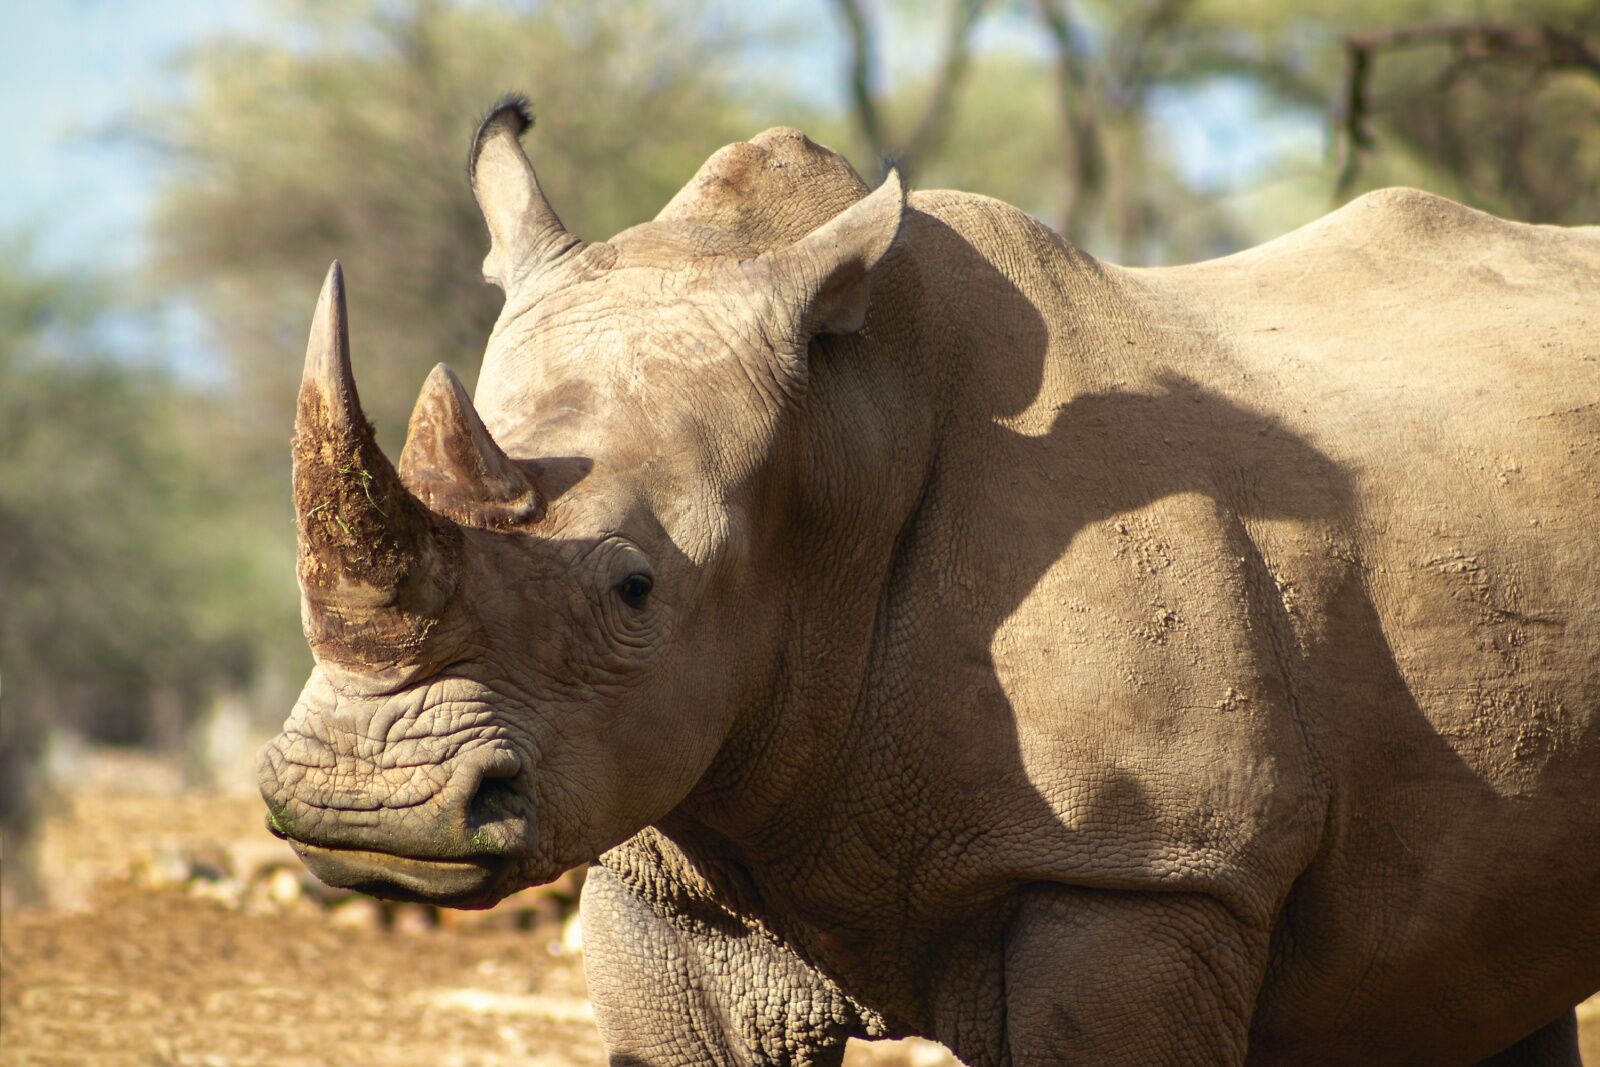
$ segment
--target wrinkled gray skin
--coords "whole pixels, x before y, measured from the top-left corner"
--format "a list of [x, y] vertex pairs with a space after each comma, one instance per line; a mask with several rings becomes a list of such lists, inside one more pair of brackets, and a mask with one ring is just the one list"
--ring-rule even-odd
[[1098, 263], [1014, 208], [969, 194], [867, 190], [842, 159], [785, 129], [719, 151], [656, 220], [594, 245], [570, 237], [538, 192], [515, 107], [494, 112], [474, 143], [473, 184], [493, 242], [484, 270], [507, 294], [473, 402], [442, 367], [426, 385], [397, 471], [376, 448], [354, 392], [337, 267], [316, 310], [295, 442], [304, 619], [318, 668], [260, 769], [272, 824], [327, 882], [473, 907], [597, 858], [583, 897], [586, 964], [601, 1031], [617, 1064], [837, 1064], [847, 1036], [928, 1035], [973, 1064], [1356, 1063], [1576, 1062], [1571, 1008], [1600, 982], [1600, 236], [1504, 223], [1418, 192], [1376, 193], [1285, 239], [1213, 264], [1143, 272]]

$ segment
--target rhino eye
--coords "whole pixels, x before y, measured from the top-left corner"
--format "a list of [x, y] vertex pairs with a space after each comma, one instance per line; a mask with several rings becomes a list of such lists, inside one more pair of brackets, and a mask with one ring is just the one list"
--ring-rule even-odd
[[654, 583], [648, 574], [638, 573], [626, 578], [616, 587], [618, 594], [626, 604], [633, 608], [638, 609], [643, 607]]

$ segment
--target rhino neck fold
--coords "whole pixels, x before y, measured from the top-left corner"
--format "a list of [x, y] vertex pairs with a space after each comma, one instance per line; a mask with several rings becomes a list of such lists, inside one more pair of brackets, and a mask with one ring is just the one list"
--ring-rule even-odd
[[[984, 834], [1042, 833], [1060, 822], [1025, 772], [1016, 716], [992, 650], [1007, 619], [1072, 538], [1071, 484], [1052, 484], [1055, 441], [1010, 428], [1040, 410], [1048, 427], [1080, 376], [1121, 374], [1128, 342], [1040, 316], [1038, 288], [1069, 290], [1076, 305], [1104, 304], [1117, 279], [1018, 212], [997, 215], [973, 199], [926, 193], [917, 199], [864, 333], [819, 344], [811, 355], [816, 373], [788, 468], [798, 483], [814, 477], [794, 559], [826, 550], [829, 567], [789, 565], [813, 583], [787, 597], [787, 626], [770, 686], [748, 707], [698, 788], [661, 826], [685, 847], [731, 867], [780, 912], [766, 919], [855, 988], [884, 990], [873, 1008], [902, 1021], [922, 1017], [937, 993], [894, 986], [895, 937], [909, 949], [990, 890], [993, 872], [960, 857], [983, 855]], [[1009, 525], [989, 511], [1020, 500], [1068, 517], [1056, 527], [1034, 531]], [[1026, 264], [995, 263], [973, 249], [972, 231], [1010, 227], [1004, 240], [1031, 253]]]
[[[873, 749], [913, 751], [930, 723], [936, 728], [946, 702], [908, 706], [899, 697], [916, 623], [901, 610], [949, 569], [947, 534], [976, 526], [969, 501], [950, 491], [951, 472], [971, 473], [995, 421], [1013, 418], [1043, 398], [1059, 371], [1048, 358], [1052, 331], [1035, 306], [1039, 296], [1021, 286], [1077, 289], [1084, 302], [1105, 305], [1108, 280], [1098, 263], [1016, 209], [961, 194], [914, 194], [897, 249], [874, 276], [873, 302], [865, 330], [852, 336], [817, 338], [809, 355], [812, 376], [802, 415], [780, 441], [775, 479], [801, 485], [803, 516], [786, 527], [803, 530], [786, 573], [806, 575], [813, 584], [792, 594], [773, 685], [750, 704], [684, 811], [736, 842], [791, 841], [790, 827], [823, 826], [816, 813], [837, 808]], [[999, 236], [1032, 254], [1028, 263], [995, 263], [978, 249]], [[824, 544], [832, 565], [822, 570], [805, 561]], [[1011, 472], [996, 469], [981, 476], [1004, 482]]]
[[[956, 520], [963, 505], [944, 491], [945, 471], [966, 461], [948, 451], [965, 443], [952, 429], [997, 406], [994, 383], [973, 364], [994, 357], [975, 310], [1000, 300], [1020, 300], [1014, 289], [943, 220], [913, 210], [907, 218], [902, 245], [876, 281], [868, 328], [853, 337], [822, 337], [811, 349], [812, 382], [796, 432], [780, 442], [783, 477], [805, 487], [803, 520], [786, 524], [805, 533], [789, 546], [785, 573], [806, 575], [811, 584], [787, 596], [788, 611], [772, 684], [750, 703], [700, 784], [665, 824], [687, 846], [733, 857], [763, 896], [796, 905], [790, 914], [771, 918], [804, 943], [808, 926], [826, 926], [845, 885], [872, 878], [884, 859], [876, 839], [899, 834], [913, 848], [912, 812], [885, 807], [906, 801], [933, 810], [962, 800], [938, 795], [930, 739], [951, 734], [949, 700], [927, 700], [906, 682], [918, 640], [916, 599], [943, 571], [938, 530]], [[1031, 345], [1031, 359], [1041, 359], [1044, 332], [1031, 308], [1005, 324], [1009, 343]], [[884, 796], [888, 765], [907, 760], [907, 797]], [[1043, 374], [1036, 362], [1017, 391], [1031, 400]], [[825, 544], [830, 566], [820, 569], [805, 562]]]

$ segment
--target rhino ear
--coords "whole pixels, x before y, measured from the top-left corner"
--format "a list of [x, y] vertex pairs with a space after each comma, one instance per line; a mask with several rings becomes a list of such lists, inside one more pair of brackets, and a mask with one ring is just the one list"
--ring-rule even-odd
[[463, 524], [498, 530], [539, 521], [545, 512], [545, 501], [537, 486], [495, 443], [453, 371], [441, 362], [431, 371], [412, 414], [398, 472], [407, 489], [435, 512]]
[[799, 323], [806, 339], [819, 333], [848, 334], [860, 330], [865, 323], [871, 292], [870, 272], [885, 256], [897, 240], [905, 205], [905, 190], [897, 170], [892, 170], [878, 188], [794, 244], [761, 257], [781, 291], [798, 292]]
[[525, 98], [510, 95], [492, 109], [477, 130], [469, 159], [469, 178], [475, 198], [484, 217], [492, 244], [483, 264], [484, 277], [505, 291], [525, 273], [582, 243], [566, 230], [542, 193], [533, 167], [523, 151], [520, 137], [533, 123]]

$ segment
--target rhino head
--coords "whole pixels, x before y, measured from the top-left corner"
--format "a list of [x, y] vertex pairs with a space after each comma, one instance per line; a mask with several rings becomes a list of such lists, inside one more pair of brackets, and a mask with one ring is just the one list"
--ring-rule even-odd
[[259, 780], [273, 832], [288, 839], [322, 881], [383, 895], [478, 907], [584, 862], [668, 814], [697, 788], [738, 723], [763, 707], [777, 676], [782, 614], [775, 568], [787, 567], [784, 422], [806, 390], [807, 347], [818, 334], [858, 331], [867, 312], [869, 273], [895, 243], [905, 198], [896, 177], [791, 242], [756, 253], [698, 239], [694, 227], [646, 225], [606, 243], [586, 244], [567, 232], [545, 199], [519, 141], [530, 120], [515, 101], [490, 112], [472, 146], [470, 180], [492, 240], [483, 271], [507, 296], [487, 351], [476, 408], [454, 373], [440, 364], [422, 387], [398, 466], [381, 452], [356, 394], [340, 265], [331, 268], [316, 306], [298, 404], [293, 456], [303, 625], [316, 665], [282, 732], [259, 755]]

